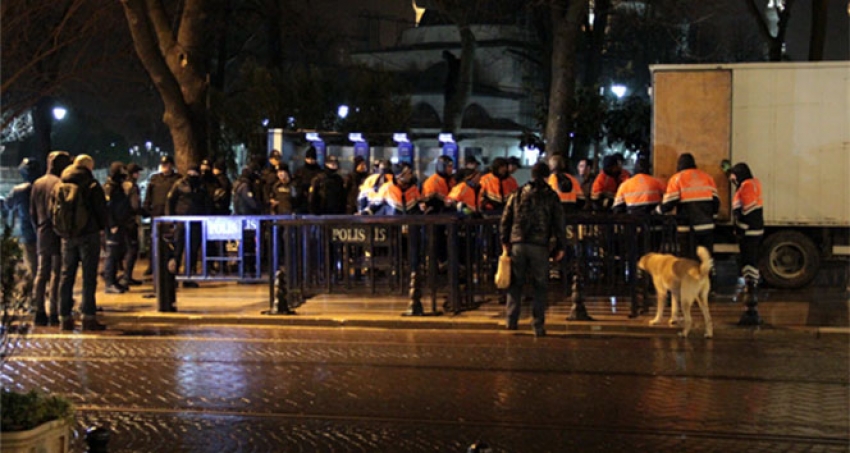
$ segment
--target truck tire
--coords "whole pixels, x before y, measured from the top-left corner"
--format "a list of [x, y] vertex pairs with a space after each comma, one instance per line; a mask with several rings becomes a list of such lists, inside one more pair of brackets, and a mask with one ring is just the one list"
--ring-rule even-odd
[[804, 287], [814, 279], [820, 269], [820, 252], [811, 239], [804, 234], [797, 231], [780, 231], [767, 237], [761, 247], [759, 266], [761, 275], [768, 284], [777, 288], [790, 289]]

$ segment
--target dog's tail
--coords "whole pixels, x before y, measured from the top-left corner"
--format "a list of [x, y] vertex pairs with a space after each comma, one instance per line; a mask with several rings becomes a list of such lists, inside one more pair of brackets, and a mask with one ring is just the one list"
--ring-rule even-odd
[[711, 255], [707, 248], [700, 246], [697, 249], [697, 254], [700, 260], [700, 277], [703, 278], [708, 277], [714, 265], [712, 256]]

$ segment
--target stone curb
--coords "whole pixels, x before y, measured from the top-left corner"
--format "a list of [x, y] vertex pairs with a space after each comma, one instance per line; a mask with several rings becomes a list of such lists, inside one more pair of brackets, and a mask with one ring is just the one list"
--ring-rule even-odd
[[[474, 320], [458, 320], [450, 316], [418, 317], [351, 317], [342, 315], [310, 316], [259, 315], [171, 314], [152, 313], [138, 314], [112, 313], [101, 313], [101, 320], [109, 324], [170, 324], [183, 326], [201, 323], [208, 325], [272, 326], [341, 327], [389, 329], [440, 330], [504, 331], [504, 323], [490, 319]], [[740, 327], [734, 324], [715, 323], [715, 339], [769, 339], [844, 338], [850, 341], [850, 327], [781, 326]], [[558, 322], [547, 322], [547, 332], [554, 335], [604, 335], [675, 336], [680, 328], [667, 326], [649, 326], [642, 322], [582, 321], [564, 323]], [[702, 338], [702, 325], [697, 325], [690, 338]], [[520, 325], [519, 333], [531, 333], [530, 326]]]

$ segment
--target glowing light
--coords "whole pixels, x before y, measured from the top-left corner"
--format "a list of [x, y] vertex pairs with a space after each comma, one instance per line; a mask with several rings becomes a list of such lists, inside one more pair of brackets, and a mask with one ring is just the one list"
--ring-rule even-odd
[[622, 98], [625, 94], [627, 90], [626, 86], [620, 85], [612, 85], [611, 88], [612, 93], [614, 93], [618, 98]]
[[438, 141], [442, 143], [454, 143], [455, 141], [452, 134], [450, 133], [440, 133], [438, 136]]
[[410, 142], [406, 133], [394, 133], [393, 136], [393, 141], [397, 143]]
[[344, 119], [346, 118], [349, 112], [349, 107], [346, 105], [340, 105], [338, 108], [337, 115], [338, 113], [339, 118]]
[[52, 112], [55, 119], [59, 121], [63, 120], [67, 114], [67, 110], [63, 107], [55, 107]]
[[352, 132], [353, 133], [349, 133], [348, 137], [350, 141], [355, 142], [360, 142], [364, 141], [363, 136], [362, 138], [362, 133], [358, 133]]

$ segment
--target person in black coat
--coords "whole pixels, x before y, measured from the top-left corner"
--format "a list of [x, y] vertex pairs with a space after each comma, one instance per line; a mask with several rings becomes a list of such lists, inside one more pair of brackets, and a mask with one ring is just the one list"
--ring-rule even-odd
[[104, 264], [103, 275], [105, 286], [105, 292], [109, 294], [118, 294], [126, 292], [128, 288], [118, 284], [116, 279], [118, 263], [125, 256], [127, 243], [127, 219], [131, 217], [130, 202], [123, 187], [126, 177], [126, 170], [124, 164], [120, 162], [113, 162], [110, 167], [108, 178], [103, 187], [107, 205], [107, 216], [106, 241], [107, 257]]
[[[168, 194], [166, 215], [173, 216], [203, 216], [212, 213], [212, 201], [200, 173], [200, 167], [192, 164], [187, 171], [187, 175], [179, 180]], [[196, 265], [201, 244], [201, 221], [190, 221], [190, 256], [188, 266], [191, 275]], [[176, 274], [179, 270], [179, 263], [182, 258], [186, 240], [184, 222], [178, 224], [174, 257], [169, 263], [169, 271]], [[183, 287], [198, 287], [195, 282], [185, 281]]]
[[[169, 193], [174, 185], [182, 176], [176, 172], [173, 158], [169, 156], [163, 156], [160, 161], [159, 172], [151, 175], [148, 183], [143, 205], [144, 212], [151, 217], [152, 225], [156, 218], [165, 215], [167, 201]], [[150, 263], [144, 274], [151, 275], [152, 271]], [[162, 229], [161, 234], [166, 234], [166, 229]]]

